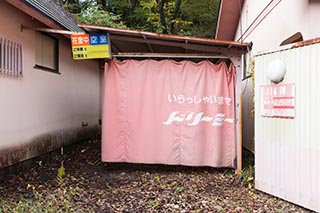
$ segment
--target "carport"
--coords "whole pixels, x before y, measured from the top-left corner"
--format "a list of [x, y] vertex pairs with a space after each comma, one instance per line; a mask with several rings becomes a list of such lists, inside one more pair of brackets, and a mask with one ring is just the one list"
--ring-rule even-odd
[[233, 165], [239, 173], [242, 167], [242, 139], [241, 130], [242, 126], [241, 115], [241, 85], [243, 69], [242, 60], [242, 56], [249, 51], [251, 44], [249, 43], [226, 41], [202, 38], [161, 34], [140, 31], [105, 27], [80, 24], [79, 26], [90, 33], [100, 33], [98, 32], [108, 33], [111, 46], [111, 54], [112, 58], [105, 60], [107, 67], [114, 59], [121, 60], [133, 59], [136, 60], [150, 59], [155, 60], [168, 60], [168, 59], [180, 62], [181, 61], [186, 60], [194, 62], [209, 61], [215, 64], [222, 62], [226, 62], [227, 65], [235, 68], [234, 106], [235, 140], [236, 159]]

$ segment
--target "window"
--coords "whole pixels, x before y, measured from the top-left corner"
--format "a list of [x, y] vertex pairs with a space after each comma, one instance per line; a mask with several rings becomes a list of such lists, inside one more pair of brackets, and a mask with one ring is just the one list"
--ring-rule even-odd
[[4, 38], [0, 38], [0, 74], [3, 74], [17, 77], [22, 76], [22, 45], [18, 43], [8, 40]]
[[47, 71], [53, 72], [55, 73], [59, 73], [58, 67], [58, 61], [59, 55], [58, 57], [59, 48], [58, 50], [59, 45], [59, 42], [57, 38], [48, 35], [43, 33], [36, 32], [36, 49], [35, 68], [38, 68]]

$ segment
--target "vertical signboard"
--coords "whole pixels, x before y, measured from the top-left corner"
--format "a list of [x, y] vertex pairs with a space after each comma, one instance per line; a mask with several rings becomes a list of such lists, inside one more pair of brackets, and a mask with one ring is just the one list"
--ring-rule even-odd
[[73, 59], [77, 60], [84, 59], [106, 58], [110, 58], [111, 53], [110, 55], [109, 39], [108, 34], [104, 33], [105, 34], [75, 34], [71, 36], [72, 48]]
[[290, 118], [294, 118], [295, 116], [295, 85], [293, 84], [272, 84], [268, 85], [262, 85], [261, 88], [261, 116], [269, 117]]

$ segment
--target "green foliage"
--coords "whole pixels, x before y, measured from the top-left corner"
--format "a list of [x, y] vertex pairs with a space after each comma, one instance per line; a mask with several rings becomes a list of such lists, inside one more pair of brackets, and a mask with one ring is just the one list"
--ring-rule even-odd
[[53, 160], [58, 161], [60, 157], [59, 156], [58, 154], [54, 153], [53, 155], [52, 153], [52, 158]]
[[220, 1], [208, 0], [197, 1], [195, 0], [183, 0], [181, 7], [181, 12], [183, 20], [187, 21], [192, 24], [188, 25], [181, 25], [181, 33], [185, 35], [194, 35], [200, 37], [206, 37], [213, 38], [215, 34], [216, 25], [218, 16], [218, 12]]
[[251, 188], [253, 187], [254, 177], [254, 153], [251, 153], [253, 152], [243, 150], [243, 170], [239, 173], [239, 177], [242, 182], [243, 183], [247, 186], [249, 187], [247, 188]]
[[255, 81], [255, 77], [254, 79], [255, 75], [254, 77], [255, 71], [255, 62], [254, 58], [251, 58], [249, 62], [249, 74], [251, 77], [252, 82], [254, 83]]
[[166, 33], [182, 35], [213, 38], [215, 34], [215, 29], [220, 0], [142, 0], [110, 0], [106, 1], [96, 0], [85, 0], [81, 1], [67, 0], [63, 0], [63, 2], [80, 23], [105, 26], [134, 29], [162, 33]]
[[184, 187], [182, 186], [177, 186], [175, 190], [176, 192], [181, 193], [184, 191]]
[[154, 209], [159, 206], [159, 201], [157, 200], [150, 200], [148, 204], [149, 204], [149, 208], [150, 206], [153, 210]]
[[75, 17], [78, 21], [79, 22], [83, 24], [87, 24], [101, 26], [107, 26], [111, 27], [124, 28], [126, 27], [120, 19], [121, 19], [120, 15], [115, 15], [107, 11], [103, 10], [101, 5], [93, 5], [90, 7], [86, 7], [82, 9], [80, 13], [74, 14]]
[[244, 183], [246, 184], [251, 188], [249, 184], [251, 184], [252, 183], [254, 179], [253, 174], [254, 176], [254, 166], [250, 165], [249, 166], [245, 168], [240, 172], [239, 176], [243, 182]]
[[[249, 62], [249, 75], [251, 76], [251, 80], [254, 86], [255, 81], [255, 62], [254, 58], [251, 58]], [[255, 108], [251, 109], [251, 115], [254, 116], [255, 110], [253, 109]], [[254, 95], [253, 96], [253, 105], [255, 102], [255, 95]], [[254, 87], [253, 88], [253, 94], [254, 94], [254, 89]]]
[[63, 160], [61, 163], [60, 169], [59, 167], [56, 179], [59, 186], [61, 186], [63, 182], [63, 178], [65, 175], [65, 169], [63, 164]]

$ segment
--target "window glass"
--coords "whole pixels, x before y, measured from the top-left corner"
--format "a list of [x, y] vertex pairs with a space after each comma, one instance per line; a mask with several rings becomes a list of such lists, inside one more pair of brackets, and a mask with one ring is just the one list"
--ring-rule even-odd
[[58, 39], [55, 38], [51, 36], [41, 33], [37, 32], [36, 35], [36, 43], [35, 52], [36, 50], [35, 59], [35, 63], [36, 63], [35, 67], [38, 68], [43, 69], [47, 71], [50, 71], [58, 73]]

